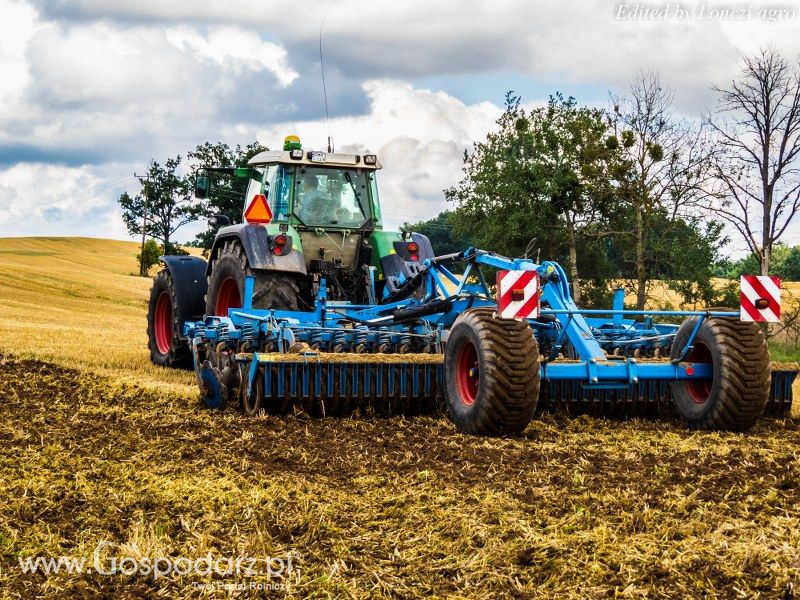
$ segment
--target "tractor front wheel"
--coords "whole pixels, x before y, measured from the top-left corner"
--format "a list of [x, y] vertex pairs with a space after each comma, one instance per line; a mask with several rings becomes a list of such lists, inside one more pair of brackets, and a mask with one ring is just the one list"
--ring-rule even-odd
[[445, 353], [445, 387], [450, 416], [460, 430], [470, 434], [485, 435], [513, 435], [521, 433], [533, 417], [538, 400], [540, 379], [538, 346], [528, 322], [497, 318], [493, 308], [479, 308], [466, 311], [457, 318], [450, 332]]
[[[676, 410], [691, 429], [743, 431], [752, 426], [760, 417], [769, 398], [770, 384], [770, 362], [767, 344], [763, 333], [756, 324], [743, 322], [730, 318], [706, 318], [701, 325], [690, 352], [683, 360], [692, 363], [706, 363], [712, 365], [712, 378], [705, 380], [692, 380], [676, 381], [672, 383], [672, 398]], [[696, 316], [686, 320], [679, 329], [672, 345], [671, 358], [675, 359], [683, 349], [696, 324]]]

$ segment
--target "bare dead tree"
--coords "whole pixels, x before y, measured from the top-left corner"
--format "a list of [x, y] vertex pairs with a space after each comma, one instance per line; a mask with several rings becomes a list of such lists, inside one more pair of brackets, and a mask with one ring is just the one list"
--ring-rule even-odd
[[759, 261], [762, 276], [769, 273], [772, 250], [800, 209], [800, 60], [789, 62], [774, 49], [762, 49], [756, 56], [744, 57], [740, 75], [728, 88], [714, 87], [720, 96], [717, 117], [707, 119], [720, 138], [721, 150], [717, 157], [712, 207], [717, 215], [733, 226]]
[[642, 71], [631, 85], [627, 96], [615, 98], [613, 111], [614, 127], [621, 146], [622, 155], [626, 163], [626, 176], [620, 191], [633, 208], [637, 309], [643, 309], [647, 298], [647, 284], [649, 279], [645, 241], [648, 211], [665, 208], [674, 219], [696, 210], [698, 201], [706, 192], [707, 181], [710, 176], [714, 147], [702, 124], [696, 126], [676, 116], [672, 108], [673, 91], [661, 81], [658, 73]]

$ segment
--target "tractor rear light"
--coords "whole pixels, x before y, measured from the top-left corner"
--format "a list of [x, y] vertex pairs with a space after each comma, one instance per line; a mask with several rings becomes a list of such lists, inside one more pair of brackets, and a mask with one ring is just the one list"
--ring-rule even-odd
[[292, 248], [292, 239], [284, 233], [279, 233], [279, 234], [270, 238], [270, 246], [272, 249], [272, 253], [276, 256], [282, 256], [288, 253]]
[[419, 251], [419, 245], [415, 242], [411, 242], [407, 244], [407, 249], [409, 253], [413, 254], [417, 254]]
[[418, 262], [419, 260], [419, 256], [416, 254], [412, 254], [410, 257], [412, 262]]
[[758, 298], [754, 303], [755, 308], [761, 310], [768, 308], [770, 306], [770, 302], [769, 299], [765, 298]]
[[511, 301], [520, 301], [525, 299], [525, 290], [522, 288], [516, 288], [511, 290]]
[[273, 254], [279, 256], [283, 254], [284, 249], [288, 243], [288, 236], [281, 234], [273, 237]]

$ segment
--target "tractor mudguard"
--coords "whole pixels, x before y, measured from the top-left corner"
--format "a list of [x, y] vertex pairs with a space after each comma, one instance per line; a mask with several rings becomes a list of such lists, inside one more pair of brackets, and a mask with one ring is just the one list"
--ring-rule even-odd
[[[218, 232], [209, 256], [213, 258], [218, 248], [231, 239], [238, 239], [245, 251], [249, 268], [281, 272], [294, 273], [303, 275], [307, 274], [305, 263], [302, 252], [293, 248], [287, 255], [277, 256], [273, 254], [270, 244], [270, 235], [265, 226], [248, 224], [237, 224], [221, 228]], [[206, 275], [210, 275], [212, 264], [210, 261], [206, 267]]]
[[418, 233], [411, 233], [411, 241], [416, 242], [419, 248], [417, 254], [417, 260], [413, 262], [406, 248], [408, 241], [399, 240], [393, 242], [393, 252], [380, 258], [380, 264], [383, 275], [386, 280], [386, 295], [392, 295], [399, 291], [405, 282], [413, 278], [420, 272], [421, 264], [425, 259], [434, 258], [435, 255], [432, 246], [428, 237]]
[[165, 264], [173, 280], [176, 297], [177, 321], [181, 323], [192, 320], [202, 319], [205, 312], [205, 297], [208, 285], [206, 275], [207, 263], [202, 258], [191, 256], [161, 256], [160, 260]]

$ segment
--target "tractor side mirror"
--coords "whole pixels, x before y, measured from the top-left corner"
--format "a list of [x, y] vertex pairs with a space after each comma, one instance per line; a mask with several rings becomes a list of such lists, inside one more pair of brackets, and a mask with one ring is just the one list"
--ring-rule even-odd
[[225, 226], [230, 225], [230, 218], [223, 214], [217, 214], [212, 216], [208, 220], [208, 225], [213, 228], [216, 228]]
[[195, 181], [194, 194], [195, 198], [204, 199], [208, 197], [210, 190], [210, 178], [206, 175], [198, 175], [195, 177]]

